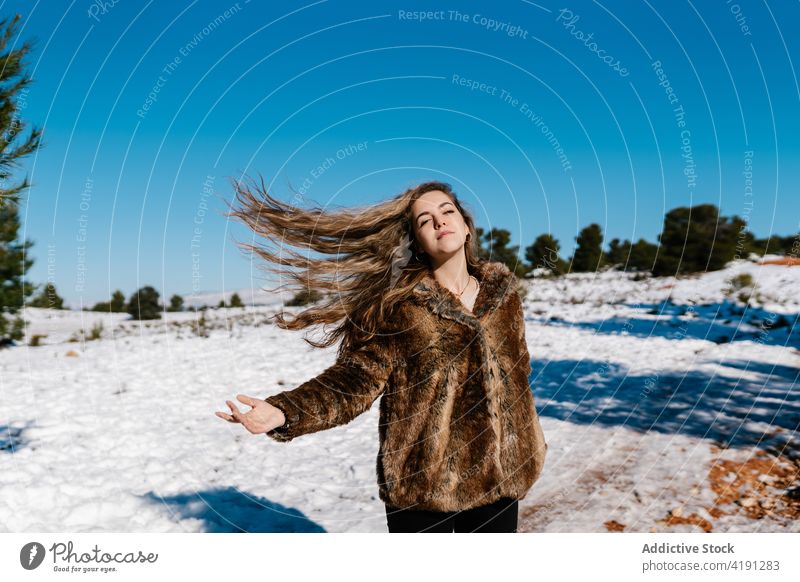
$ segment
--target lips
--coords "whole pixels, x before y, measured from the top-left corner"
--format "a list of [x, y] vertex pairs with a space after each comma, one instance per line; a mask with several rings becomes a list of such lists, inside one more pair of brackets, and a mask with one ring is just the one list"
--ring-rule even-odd
[[444, 232], [439, 234], [437, 237], [437, 239], [439, 239], [446, 235], [454, 233], [451, 231], [444, 231]]

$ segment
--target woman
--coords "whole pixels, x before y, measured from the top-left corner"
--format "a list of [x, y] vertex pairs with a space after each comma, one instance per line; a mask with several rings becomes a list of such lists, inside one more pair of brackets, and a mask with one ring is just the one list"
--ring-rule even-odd
[[[531, 369], [525, 338], [522, 304], [514, 274], [503, 264], [477, 258], [474, 221], [446, 182], [425, 182], [386, 202], [365, 209], [329, 211], [288, 207], [267, 194], [262, 182], [258, 199], [248, 187], [236, 183], [237, 197], [243, 207], [231, 212], [259, 234], [338, 256], [334, 259], [313, 259], [294, 253], [277, 255], [265, 248], [245, 244], [267, 261], [306, 269], [300, 273], [267, 267], [311, 290], [331, 291], [327, 302], [302, 311], [291, 323], [278, 313], [279, 326], [294, 330], [317, 323], [341, 322], [324, 343], [308, 342], [320, 348], [342, 337], [335, 364], [297, 388], [262, 399], [239, 395], [237, 400], [253, 408], [245, 413], [229, 400], [230, 413], [216, 412], [219, 417], [280, 442], [348, 423], [380, 399], [379, 450], [376, 466], [380, 499], [385, 503], [388, 531], [470, 531], [515, 532], [518, 504], [541, 474], [547, 448], [528, 381]], [[324, 278], [339, 273], [341, 281]]]

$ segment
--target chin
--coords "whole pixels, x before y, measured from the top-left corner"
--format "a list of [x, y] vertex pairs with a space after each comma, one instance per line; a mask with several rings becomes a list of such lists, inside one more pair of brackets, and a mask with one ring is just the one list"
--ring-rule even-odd
[[447, 257], [451, 256], [456, 253], [462, 249], [462, 245], [456, 244], [443, 244], [438, 247], [437, 252], [439, 255]]
[[463, 243], [460, 243], [458, 238], [456, 234], [447, 235], [437, 240], [438, 245], [440, 248], [449, 247], [456, 248], [462, 246]]

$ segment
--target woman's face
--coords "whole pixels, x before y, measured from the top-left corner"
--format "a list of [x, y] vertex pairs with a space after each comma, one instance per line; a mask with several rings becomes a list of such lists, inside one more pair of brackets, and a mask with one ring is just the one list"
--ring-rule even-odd
[[435, 190], [424, 194], [412, 204], [412, 214], [417, 242], [423, 251], [436, 263], [440, 263], [457, 252], [462, 251], [468, 230], [462, 216], [448, 195], [441, 191]]

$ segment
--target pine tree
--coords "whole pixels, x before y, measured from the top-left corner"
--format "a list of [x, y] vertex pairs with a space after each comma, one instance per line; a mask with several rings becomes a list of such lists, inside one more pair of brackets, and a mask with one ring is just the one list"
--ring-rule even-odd
[[112, 295], [110, 303], [110, 311], [119, 313], [120, 312], [125, 312], [125, 296], [121, 290], [116, 290]]
[[90, 308], [92, 309], [87, 309], [87, 307], [84, 307], [84, 310], [90, 310], [96, 312], [112, 312], [111, 306], [109, 302], [97, 302]]
[[613, 238], [609, 244], [609, 250], [603, 255], [603, 262], [612, 267], [621, 266], [624, 271], [630, 258], [631, 244], [627, 239], [621, 242], [618, 238]]
[[649, 242], [644, 239], [640, 239], [630, 247], [630, 256], [626, 270], [641, 271], [652, 271], [656, 260], [658, 249], [657, 245]]
[[40, 145], [41, 129], [34, 127], [26, 138], [21, 137], [26, 125], [20, 116], [31, 80], [25, 69], [24, 59], [32, 47], [29, 42], [19, 43], [15, 37], [20, 16], [16, 15], [11, 20], [5, 19], [0, 20], [0, 282], [0, 346], [7, 345], [22, 338], [25, 321], [16, 314], [35, 290], [32, 284], [24, 280], [24, 276], [33, 263], [27, 252], [34, 242], [27, 240], [18, 242], [18, 233], [20, 225], [18, 208], [20, 196], [30, 185], [26, 176], [20, 183], [10, 183], [13, 173], [20, 165], [20, 160], [37, 150]]
[[593, 223], [581, 230], [576, 239], [577, 246], [572, 259], [571, 270], [577, 272], [583, 272], [596, 271], [601, 264], [602, 254], [602, 243], [603, 237], [601, 228], [597, 223]]
[[519, 245], [509, 246], [511, 237], [510, 230], [494, 228], [489, 232], [484, 234], [482, 230], [480, 232], [485, 243], [489, 247], [484, 257], [491, 261], [504, 263], [516, 276], [523, 277], [528, 270], [522, 261], [517, 256]]
[[603, 259], [604, 263], [610, 266], [620, 267], [624, 271], [652, 271], [658, 249], [656, 245], [640, 238], [637, 242], [633, 244], [627, 239], [621, 242], [616, 238], [610, 241], [609, 245], [609, 249], [604, 255]]
[[179, 312], [183, 310], [184, 300], [180, 295], [174, 294], [170, 299], [170, 305], [167, 311], [174, 312]]
[[693, 207], [681, 207], [670, 210], [665, 216], [662, 232], [659, 236], [661, 247], [654, 269], [655, 275], [675, 275], [683, 273], [719, 270], [736, 255], [738, 238], [745, 223], [741, 218], [735, 216], [729, 219], [720, 216], [717, 206], [710, 204], [701, 204]]
[[475, 226], [475, 230], [477, 239], [476, 242], [475, 249], [477, 257], [481, 260], [489, 260], [490, 255], [489, 251], [484, 248], [482, 241], [486, 238], [486, 234], [483, 228]]
[[134, 292], [129, 301], [127, 307], [127, 312], [131, 314], [132, 318], [137, 320], [158, 319], [161, 317], [161, 307], [159, 303], [159, 293], [151, 286], [146, 286]]
[[778, 235], [774, 235], [761, 239], [752, 238], [749, 251], [760, 255], [771, 254], [776, 254], [788, 256], [796, 258], [800, 255], [800, 233], [790, 236], [782, 237]]
[[244, 307], [244, 305], [238, 293], [233, 293], [230, 299], [230, 307], [235, 308]]
[[32, 299], [29, 303], [30, 306], [34, 307], [54, 309], [63, 309], [63, 299], [58, 294], [55, 285], [52, 283], [48, 282], [43, 288], [38, 296]]
[[559, 241], [549, 233], [539, 235], [535, 240], [534, 243], [525, 249], [526, 259], [533, 269], [540, 268], [548, 269], [555, 275], [559, 275], [565, 272], [567, 267], [566, 262], [559, 256], [560, 248]]
[[[16, 315], [19, 309], [23, 307], [25, 301], [35, 290], [33, 285], [23, 279], [24, 275], [33, 264], [33, 260], [27, 257], [26, 252], [34, 244], [26, 239], [23, 243], [17, 242], [18, 232], [20, 225], [16, 203], [8, 200], [0, 202], [0, 280], [4, 282], [0, 287], [0, 347], [21, 339], [24, 335], [25, 322], [20, 316]], [[13, 319], [6, 316], [14, 316]]]

